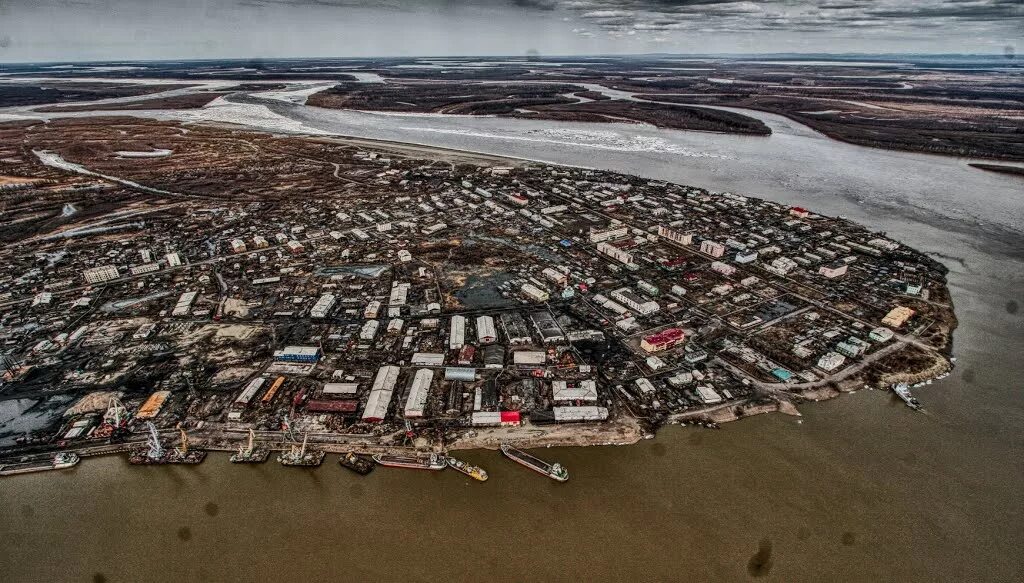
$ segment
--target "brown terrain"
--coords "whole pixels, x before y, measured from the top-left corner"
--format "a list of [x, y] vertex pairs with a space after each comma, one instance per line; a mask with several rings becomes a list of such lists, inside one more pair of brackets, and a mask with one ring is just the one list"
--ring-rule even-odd
[[201, 108], [215, 99], [226, 94], [225, 92], [202, 92], [176, 96], [136, 100], [125, 103], [116, 103], [89, 105], [51, 106], [36, 108], [36, 111], [45, 112], [68, 112], [101, 111], [146, 110], [169, 109], [190, 109]]
[[71, 82], [49, 81], [36, 84], [16, 83], [0, 83], [0, 107], [23, 106], [84, 101], [93, 101], [103, 99], [142, 96], [154, 93], [189, 87], [185, 82], [179, 85], [155, 85], [119, 83], [113, 79], [109, 82]]
[[574, 85], [529, 83], [516, 84], [450, 83], [393, 83], [383, 84], [341, 84], [311, 96], [306, 104], [320, 107], [380, 111], [391, 111], [475, 115], [491, 115], [564, 121], [645, 123], [665, 128], [673, 129], [768, 135], [771, 131], [758, 120], [738, 114], [699, 107], [685, 107], [616, 100]]

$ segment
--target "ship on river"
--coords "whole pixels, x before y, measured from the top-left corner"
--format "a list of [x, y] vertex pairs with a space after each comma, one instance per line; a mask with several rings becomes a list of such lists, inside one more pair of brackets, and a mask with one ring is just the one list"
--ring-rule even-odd
[[448, 466], [479, 481], [485, 481], [489, 478], [487, 472], [478, 466], [474, 466], [450, 456], [446, 456], [445, 460]]
[[364, 457], [351, 452], [342, 455], [339, 461], [340, 465], [361, 475], [367, 475], [373, 470], [374, 466], [373, 462]]
[[371, 457], [375, 462], [381, 465], [391, 467], [399, 467], [412, 469], [435, 470], [442, 470], [446, 468], [447, 464], [444, 457], [433, 453], [428, 456], [404, 455], [376, 454]]
[[915, 410], [922, 410], [922, 405], [911, 393], [907, 383], [897, 383], [893, 388], [894, 393], [902, 399], [907, 406]]
[[0, 465], [0, 476], [5, 476], [69, 468], [77, 464], [80, 460], [80, 456], [72, 452], [60, 452], [51, 458], [35, 459], [23, 458], [19, 461]]
[[518, 463], [559, 482], [564, 482], [568, 480], [568, 472], [560, 463], [549, 463], [507, 444], [502, 444], [500, 448], [502, 453], [507, 457]]

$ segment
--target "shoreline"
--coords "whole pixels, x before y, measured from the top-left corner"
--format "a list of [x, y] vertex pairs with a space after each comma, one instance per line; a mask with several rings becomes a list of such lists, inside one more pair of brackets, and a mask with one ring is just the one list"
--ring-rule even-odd
[[[433, 444], [429, 447], [380, 443], [345, 444], [316, 441], [322, 434], [314, 435], [310, 445], [329, 454], [418, 454], [481, 450], [496, 451], [502, 443], [510, 443], [521, 449], [567, 447], [630, 446], [647, 439], [654, 439], [665, 425], [710, 424], [714, 426], [737, 421], [763, 414], [778, 413], [795, 417], [803, 417], [800, 406], [831, 400], [863, 389], [889, 391], [888, 386], [900, 382], [920, 386], [942, 378], [952, 370], [953, 364], [941, 355], [937, 357], [927, 369], [914, 373], [895, 373], [885, 378], [891, 382], [879, 387], [867, 386], [859, 376], [838, 382], [826, 382], [815, 388], [771, 395], [766, 402], [756, 403], [752, 400], [736, 403], [724, 403], [700, 409], [666, 415], [662, 421], [644, 426], [645, 419], [625, 414], [600, 424], [587, 423], [538, 425], [526, 424], [510, 427], [489, 427], [469, 429], [447, 445]], [[64, 452], [73, 452], [84, 458], [125, 454], [135, 447], [145, 447], [144, 439], [118, 443], [100, 443], [77, 447], [42, 448], [37, 451], [14, 455], [7, 452], [0, 453], [0, 463], [11, 463], [23, 457], [36, 457]], [[238, 434], [237, 439], [216, 438], [200, 434], [190, 434], [189, 441], [195, 449], [211, 452], [233, 453], [248, 437], [241, 428], [229, 431]], [[284, 451], [292, 446], [292, 442], [261, 441], [260, 445], [272, 452]]]

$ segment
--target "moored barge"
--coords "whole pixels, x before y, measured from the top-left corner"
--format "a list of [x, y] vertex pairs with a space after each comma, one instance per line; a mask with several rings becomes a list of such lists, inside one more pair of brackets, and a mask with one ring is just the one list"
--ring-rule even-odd
[[60, 452], [51, 458], [37, 459], [30, 459], [24, 458], [16, 462], [8, 463], [0, 465], [0, 476], [7, 476], [44, 471], [64, 469], [74, 466], [80, 461], [80, 456], [72, 452]]
[[376, 454], [371, 457], [378, 464], [389, 467], [397, 467], [413, 469], [434, 470], [442, 470], [446, 468], [447, 464], [443, 456], [432, 453], [428, 456], [404, 455]]
[[500, 448], [503, 454], [514, 461], [550, 478], [559, 482], [564, 482], [568, 480], [568, 472], [560, 463], [549, 463], [507, 444], [502, 444]]

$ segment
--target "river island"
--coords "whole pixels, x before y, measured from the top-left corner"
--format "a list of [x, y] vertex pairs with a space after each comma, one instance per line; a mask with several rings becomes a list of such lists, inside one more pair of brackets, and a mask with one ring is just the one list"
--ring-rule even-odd
[[889, 237], [845, 220], [736, 193], [719, 192], [593, 169], [564, 167], [466, 152], [362, 139], [277, 135], [210, 123], [190, 124], [123, 117], [94, 117], [0, 124], [4, 202], [0, 313], [4, 401], [18, 408], [18, 423], [4, 427], [4, 458], [27, 461], [71, 452], [86, 455], [160, 449], [186, 459], [189, 450], [263, 450], [416, 455], [474, 448], [625, 444], [649, 437], [665, 423], [717, 424], [772, 410], [799, 416], [799, 404], [835, 397], [845, 391], [929, 382], [948, 373], [955, 318], [942, 264]]

